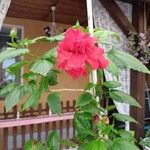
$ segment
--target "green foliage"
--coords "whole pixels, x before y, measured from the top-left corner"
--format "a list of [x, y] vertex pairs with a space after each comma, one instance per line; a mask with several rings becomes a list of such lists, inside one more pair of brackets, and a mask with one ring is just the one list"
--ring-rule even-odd
[[122, 69], [127, 69], [127, 68], [139, 71], [141, 72], [150, 74], [150, 72], [146, 67], [145, 65], [144, 65], [137, 59], [131, 55], [122, 51], [116, 50], [110, 50], [109, 52], [108, 50], [107, 56], [111, 61], [112, 62], [118, 67]]
[[90, 113], [82, 112], [76, 112], [74, 116], [74, 124], [77, 131], [77, 137], [80, 142], [85, 142], [90, 140], [93, 139], [93, 135], [94, 137], [92, 130], [91, 116]]
[[84, 106], [88, 104], [92, 101], [92, 96], [89, 92], [85, 92], [81, 94], [78, 99], [76, 103], [77, 108], [79, 106]]
[[46, 150], [59, 150], [60, 141], [59, 138], [58, 133], [56, 131], [52, 131], [49, 135], [46, 141]]
[[146, 137], [148, 138], [145, 138], [140, 141], [140, 145], [144, 146], [142, 147], [146, 147], [150, 148], [150, 137]]
[[90, 142], [87, 147], [87, 150], [107, 150], [106, 144], [103, 140], [97, 139], [97, 140]]
[[132, 97], [129, 95], [121, 91], [117, 90], [113, 90], [109, 91], [109, 94], [112, 99], [119, 102], [128, 104], [132, 106], [135, 106], [140, 107], [139, 103]]
[[35, 73], [40, 74], [44, 76], [48, 75], [47, 74], [50, 70], [51, 69], [53, 68], [53, 64], [46, 60], [42, 59], [39, 59], [35, 61], [30, 67], [31, 71]]
[[118, 33], [107, 30], [100, 28], [96, 28], [94, 31], [94, 37], [95, 37], [100, 40], [98, 41], [103, 45], [112, 45], [112, 41], [111, 43], [108, 39], [111, 37], [118, 41], [120, 40], [120, 37]]
[[7, 68], [7, 72], [14, 75], [18, 75], [20, 72], [22, 67], [30, 62], [24, 60], [22, 61], [20, 61], [16, 63], [11, 65]]
[[34, 91], [31, 95], [23, 105], [22, 110], [23, 111], [28, 108], [32, 106], [34, 108], [38, 103], [39, 97], [40, 99], [40, 93], [37, 89], [37, 91]]
[[128, 121], [126, 122], [132, 122], [137, 123], [137, 121], [133, 118], [127, 115], [118, 113], [113, 113], [113, 115], [112, 116], [116, 119], [120, 121], [124, 122]]
[[105, 85], [106, 87], [111, 89], [116, 88], [121, 86], [120, 82], [116, 81], [107, 81], [103, 83], [104, 87]]
[[[109, 120], [108, 112], [116, 108], [116, 106], [114, 105], [106, 107], [101, 107], [101, 101], [115, 100], [115, 101], [128, 104], [132, 106], [140, 107], [138, 102], [134, 98], [127, 94], [116, 89], [122, 85], [117, 81], [105, 81], [104, 76], [105, 70], [97, 70], [99, 83], [88, 83], [84, 90], [84, 92], [78, 97], [77, 101], [76, 106], [79, 110], [75, 113], [74, 118], [74, 124], [77, 132], [77, 136], [78, 150], [127, 150], [125, 149], [134, 150], [138, 150], [137, 146], [136, 146], [134, 137], [132, 133], [124, 130], [115, 129], [114, 123]], [[49, 92], [50, 86], [54, 86], [58, 84], [57, 77], [59, 71], [55, 70], [54, 67], [56, 63], [57, 51], [57, 47], [53, 47], [41, 56], [34, 56], [30, 62], [25, 60], [14, 64], [8, 67], [7, 70], [10, 73], [17, 76], [21, 69], [26, 65], [28, 71], [22, 75], [24, 82], [22, 85], [10, 84], [0, 90], [0, 95], [5, 96], [5, 102], [6, 110], [8, 111], [14, 106], [18, 104], [23, 97], [28, 97], [22, 107], [22, 111], [30, 107], [35, 107], [43, 93]], [[99, 40], [101, 44], [106, 45], [110, 48], [106, 54], [109, 60], [109, 66], [106, 71], [110, 73], [118, 79], [119, 75], [119, 71], [126, 68], [136, 70], [145, 73], [150, 73], [150, 71], [140, 62], [132, 56], [124, 52], [115, 50], [116, 46], [112, 42], [108, 40], [112, 36], [116, 42], [120, 40], [118, 34], [114, 32], [102, 29], [94, 29], [94, 36]], [[14, 43], [14, 38], [16, 38], [16, 34], [13, 30], [11, 33], [12, 42], [7, 44], [12, 47], [0, 53], [0, 63], [5, 60], [14, 57], [28, 54], [32, 56], [31, 52], [27, 49], [30, 45], [35, 44], [41, 42], [46, 42], [50, 43], [54, 42], [58, 42], [64, 39], [64, 33], [57, 36], [49, 37], [44, 36], [31, 39], [25, 39], [15, 42]], [[52, 131], [48, 137], [45, 144], [39, 141], [31, 140], [26, 143], [24, 147], [25, 150], [59, 150], [59, 144], [70, 145], [67, 141], [61, 141], [56, 131]], [[49, 107], [53, 113], [60, 115], [61, 113], [61, 104], [60, 97], [59, 93], [52, 93], [54, 92], [48, 94], [47, 100]], [[117, 113], [113, 113], [112, 118], [124, 122], [132, 122], [137, 123], [135, 119], [127, 115]], [[80, 26], [79, 21], [73, 28], [82, 28], [84, 32], [88, 33], [88, 28], [84, 28]], [[91, 69], [87, 63], [87, 69], [90, 74]]]
[[15, 83], [11, 83], [11, 84], [6, 85], [4, 88], [0, 90], [0, 95], [3, 96], [13, 90], [16, 86], [16, 84]]
[[16, 48], [8, 48], [4, 50], [0, 53], [0, 62], [1, 64], [4, 60], [14, 57], [24, 55], [30, 52], [29, 51], [27, 48], [14, 49]]
[[122, 138], [115, 138], [113, 141], [112, 150], [140, 150], [135, 144], [125, 140]]
[[113, 76], [117, 77], [118, 80], [119, 74], [119, 68], [114, 64], [116, 63], [112, 63], [114, 62], [109, 59], [109, 65], [107, 69], [107, 71], [113, 75]]
[[43, 150], [43, 146], [41, 141], [29, 140], [29, 142], [28, 140], [24, 146], [24, 150]]
[[48, 102], [49, 108], [51, 109], [53, 113], [55, 113], [59, 115], [61, 112], [61, 107], [60, 94], [56, 93], [50, 93], [48, 96], [47, 100]]
[[6, 97], [5, 99], [5, 103], [6, 111], [9, 111], [11, 108], [19, 103], [23, 96], [23, 94], [24, 96], [26, 92], [24, 86], [22, 85], [17, 87], [11, 91], [10, 92]]

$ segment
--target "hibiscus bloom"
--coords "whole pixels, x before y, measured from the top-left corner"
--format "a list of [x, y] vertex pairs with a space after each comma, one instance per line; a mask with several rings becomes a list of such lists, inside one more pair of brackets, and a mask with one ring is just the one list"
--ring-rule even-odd
[[100, 48], [95, 46], [96, 40], [88, 34], [83, 32], [81, 29], [74, 29], [70, 28], [66, 31], [65, 35], [64, 40], [59, 43], [58, 46], [58, 50], [57, 48], [58, 54], [57, 58], [58, 62], [58, 68], [62, 70], [64, 70], [75, 79], [79, 78], [81, 76], [87, 75], [87, 72], [86, 65], [89, 64], [92, 70], [99, 69], [97, 68], [104, 69], [108, 66], [108, 61], [104, 56], [104, 49]]

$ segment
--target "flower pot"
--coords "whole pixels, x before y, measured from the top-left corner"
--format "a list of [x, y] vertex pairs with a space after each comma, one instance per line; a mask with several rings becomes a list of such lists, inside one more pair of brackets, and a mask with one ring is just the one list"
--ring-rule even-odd
[[150, 88], [150, 75], [146, 75], [146, 80], [148, 88]]

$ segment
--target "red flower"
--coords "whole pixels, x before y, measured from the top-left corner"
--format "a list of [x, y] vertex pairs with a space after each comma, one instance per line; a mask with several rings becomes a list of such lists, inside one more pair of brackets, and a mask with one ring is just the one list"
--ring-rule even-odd
[[108, 66], [108, 61], [104, 56], [104, 50], [95, 46], [96, 40], [88, 34], [83, 32], [81, 29], [74, 29], [70, 28], [66, 31], [65, 35], [64, 40], [59, 43], [57, 51], [58, 51], [58, 68], [64, 70], [74, 78], [72, 79], [75, 79], [81, 76], [86, 75], [87, 75], [86, 65], [89, 64], [92, 70], [99, 69], [97, 68], [104, 69]]

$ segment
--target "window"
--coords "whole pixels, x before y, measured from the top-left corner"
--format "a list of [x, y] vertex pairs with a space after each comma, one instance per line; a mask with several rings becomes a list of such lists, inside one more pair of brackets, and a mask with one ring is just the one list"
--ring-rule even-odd
[[[13, 76], [6, 72], [6, 68], [12, 64], [13, 64], [18, 61], [20, 61], [20, 58], [18, 57], [14, 58], [13, 58], [5, 60], [4, 62], [0, 64], [0, 89], [7, 85], [7, 84], [15, 81], [15, 82], [19, 84], [20, 82], [20, 76], [16, 77]], [[2, 28], [0, 32], [0, 51], [2, 51], [6, 49], [7, 47], [7, 42], [11, 42], [11, 40], [9, 36], [9, 35], [11, 28], [10, 26], [4, 26], [6, 25], [2, 26]], [[21, 39], [22, 31], [22, 29], [21, 28], [17, 28], [17, 39]]]

